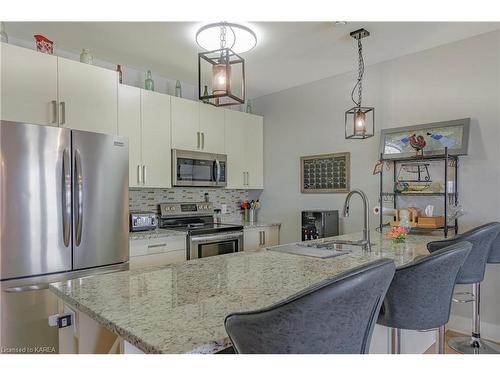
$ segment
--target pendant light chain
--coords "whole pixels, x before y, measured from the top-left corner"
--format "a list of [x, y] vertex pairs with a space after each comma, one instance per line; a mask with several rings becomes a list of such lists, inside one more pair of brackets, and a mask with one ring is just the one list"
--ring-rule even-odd
[[[364, 61], [362, 53], [362, 44], [361, 39], [358, 39], [358, 78], [356, 83], [351, 93], [351, 97], [352, 101], [356, 104], [357, 107], [361, 107], [362, 101], [362, 81], [364, 73]], [[354, 93], [357, 87], [358, 91], [358, 100], [357, 102], [354, 98]]]
[[223, 24], [220, 29], [220, 41], [221, 49], [222, 49], [226, 47], [226, 26]]

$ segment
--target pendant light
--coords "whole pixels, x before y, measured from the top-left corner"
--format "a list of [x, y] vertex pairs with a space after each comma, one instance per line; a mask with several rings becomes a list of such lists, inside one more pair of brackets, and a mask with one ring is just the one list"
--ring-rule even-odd
[[257, 40], [254, 32], [245, 26], [233, 23], [221, 22], [207, 25], [198, 30], [196, 37], [197, 45], [209, 51], [198, 53], [198, 86], [199, 100], [217, 106], [225, 106], [243, 104], [245, 100], [245, 60], [236, 53], [246, 52], [256, 46]]
[[[368, 31], [364, 29], [360, 29], [350, 33], [350, 36], [357, 40], [358, 48], [358, 76], [357, 81], [351, 92], [351, 99], [356, 106], [345, 112], [345, 139], [365, 139], [374, 136], [374, 130], [375, 124], [374, 111], [374, 107], [362, 107], [362, 83], [364, 72], [364, 61], [362, 53], [362, 44], [361, 39], [370, 35]], [[353, 98], [356, 90], [358, 95], [357, 101]]]

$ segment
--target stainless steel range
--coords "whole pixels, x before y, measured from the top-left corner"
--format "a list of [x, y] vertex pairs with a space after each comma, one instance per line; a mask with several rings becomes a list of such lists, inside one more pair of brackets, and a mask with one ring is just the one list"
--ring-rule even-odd
[[161, 212], [160, 225], [161, 228], [183, 231], [187, 232], [187, 260], [231, 253], [243, 250], [243, 226], [238, 225], [214, 223], [213, 208], [212, 203], [202, 202], [200, 203], [164, 203], [160, 205]]

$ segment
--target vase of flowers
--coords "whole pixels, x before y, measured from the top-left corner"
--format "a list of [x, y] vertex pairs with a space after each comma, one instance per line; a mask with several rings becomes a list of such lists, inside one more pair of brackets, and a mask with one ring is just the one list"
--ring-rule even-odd
[[396, 226], [398, 227], [393, 227], [386, 233], [386, 237], [391, 240], [395, 243], [404, 243], [406, 239], [406, 237], [408, 233], [408, 229], [404, 227], [400, 226]]

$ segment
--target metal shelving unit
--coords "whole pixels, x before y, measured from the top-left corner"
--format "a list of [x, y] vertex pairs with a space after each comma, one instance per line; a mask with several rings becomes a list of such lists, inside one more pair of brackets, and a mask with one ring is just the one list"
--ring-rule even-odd
[[[457, 205], [458, 203], [458, 175], [459, 157], [455, 155], [450, 155], [446, 147], [443, 155], [437, 155], [419, 156], [400, 158], [384, 158], [382, 153], [379, 160], [386, 162], [392, 162], [393, 166], [393, 174], [392, 178], [393, 188], [398, 181], [398, 166], [403, 163], [410, 163], [444, 161], [444, 192], [383, 192], [384, 167], [380, 173], [380, 182], [379, 201], [381, 209], [384, 204], [385, 198], [392, 198], [393, 208], [398, 210], [398, 197], [404, 197], [404, 196], [424, 199], [426, 197], [443, 197], [444, 213], [444, 227], [438, 228], [411, 228], [415, 232], [429, 232], [438, 230], [442, 230], [446, 239], [450, 230], [454, 230], [456, 235], [458, 232], [458, 220], [454, 219], [454, 225], [448, 225], [448, 218], [450, 201]], [[449, 172], [450, 167], [454, 169], [454, 189], [452, 193], [447, 193]], [[383, 222], [382, 208], [379, 215], [380, 223], [380, 231], [384, 225]], [[429, 182], [427, 181], [412, 181], [415, 182]]]

